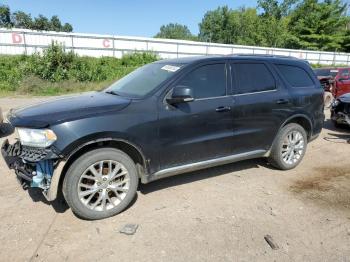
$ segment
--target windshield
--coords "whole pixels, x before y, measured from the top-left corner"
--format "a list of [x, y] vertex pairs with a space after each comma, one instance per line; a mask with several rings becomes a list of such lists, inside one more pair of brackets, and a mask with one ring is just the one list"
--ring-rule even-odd
[[337, 75], [338, 71], [337, 69], [315, 69], [314, 71], [317, 77], [318, 76], [328, 76], [335, 77]]
[[142, 97], [146, 95], [152, 91], [157, 87], [163, 82], [168, 79], [177, 71], [184, 65], [178, 64], [154, 63], [143, 66], [122, 78], [113, 84], [104, 91], [106, 92], [122, 96], [133, 97]]

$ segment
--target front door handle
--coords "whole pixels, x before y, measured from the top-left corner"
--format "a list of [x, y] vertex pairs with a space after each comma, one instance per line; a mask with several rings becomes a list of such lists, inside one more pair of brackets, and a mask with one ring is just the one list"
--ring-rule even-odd
[[231, 110], [231, 107], [227, 106], [221, 106], [217, 108], [216, 107], [216, 112], [227, 112]]
[[289, 100], [287, 99], [280, 99], [276, 101], [276, 104], [288, 104], [289, 102]]

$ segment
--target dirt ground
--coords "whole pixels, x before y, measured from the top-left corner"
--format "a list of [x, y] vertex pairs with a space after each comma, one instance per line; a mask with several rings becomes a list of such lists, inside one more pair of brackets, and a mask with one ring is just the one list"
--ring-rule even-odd
[[[131, 207], [121, 214], [109, 219], [91, 222], [78, 219], [64, 203], [62, 199], [50, 205], [37, 191], [23, 191], [18, 184], [12, 171], [8, 170], [1, 157], [0, 164], [1, 175], [0, 186], [0, 261], [218, 261], [350, 261], [350, 164], [349, 160], [350, 144], [345, 143], [350, 136], [350, 129], [336, 130], [327, 118], [321, 137], [309, 145], [305, 159], [296, 169], [284, 172], [276, 170], [269, 166], [264, 159], [251, 160], [169, 178], [139, 187], [137, 198]], [[26, 99], [0, 98], [0, 105], [5, 111], [12, 107], [29, 104], [46, 98]], [[118, 232], [123, 226], [130, 223], [139, 225], [136, 234], [129, 236]], [[270, 235], [279, 248], [274, 251], [264, 239], [264, 235]]]

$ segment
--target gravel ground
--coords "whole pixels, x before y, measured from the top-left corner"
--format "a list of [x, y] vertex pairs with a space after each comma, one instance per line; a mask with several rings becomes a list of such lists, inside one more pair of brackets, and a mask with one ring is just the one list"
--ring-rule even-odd
[[[5, 261], [186, 261], [350, 261], [350, 180], [349, 145], [345, 140], [350, 138], [349, 130], [335, 130], [328, 119], [321, 135], [318, 139], [310, 144], [303, 162], [294, 170], [282, 172], [274, 169], [268, 165], [264, 159], [251, 160], [169, 178], [139, 187], [137, 198], [131, 207], [121, 214], [112, 218], [93, 222], [81, 220], [75, 217], [62, 199], [50, 205], [37, 191], [23, 191], [18, 184], [12, 172], [8, 169], [1, 158], [0, 163], [1, 176], [0, 185], [0, 260]], [[0, 98], [0, 105], [5, 111], [12, 107], [16, 107], [47, 99], [48, 98]], [[126, 235], [119, 232], [126, 224], [138, 224], [135, 235]], [[278, 245], [278, 249], [273, 250], [263, 238], [270, 234], [274, 243]]]

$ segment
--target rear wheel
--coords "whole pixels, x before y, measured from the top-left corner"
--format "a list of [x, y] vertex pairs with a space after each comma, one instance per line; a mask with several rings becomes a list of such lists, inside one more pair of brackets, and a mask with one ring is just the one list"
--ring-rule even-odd
[[339, 128], [343, 127], [341, 125], [341, 123], [340, 125], [337, 121], [333, 120], [332, 122], [334, 126], [334, 127]]
[[76, 215], [85, 219], [93, 220], [105, 218], [113, 216], [121, 212], [128, 206], [135, 196], [138, 184], [138, 177], [136, 168], [134, 163], [130, 157], [121, 151], [113, 148], [101, 148], [89, 152], [76, 159], [68, 170], [63, 183], [63, 192], [68, 204]]
[[279, 132], [272, 147], [271, 152], [269, 159], [270, 163], [274, 166], [279, 169], [286, 170], [291, 169], [297, 166], [301, 161], [305, 154], [307, 146], [307, 137], [306, 132], [303, 127], [295, 123], [290, 123], [283, 127]]
[[347, 125], [342, 123], [338, 123], [336, 120], [332, 120], [332, 122], [335, 128], [339, 129], [343, 129], [347, 127]]

